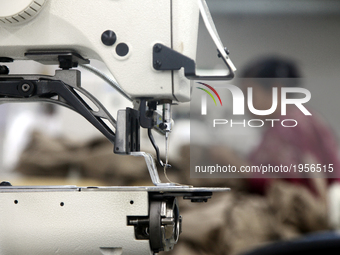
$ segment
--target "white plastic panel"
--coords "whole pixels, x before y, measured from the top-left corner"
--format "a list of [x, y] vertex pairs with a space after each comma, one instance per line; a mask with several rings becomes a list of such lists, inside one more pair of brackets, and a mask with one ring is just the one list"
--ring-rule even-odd
[[[138, 97], [173, 98], [171, 71], [163, 72], [155, 71], [152, 66], [152, 46], [158, 42], [168, 46], [171, 46], [171, 13], [170, 8], [171, 4], [169, 0], [75, 0], [47, 0], [44, 7], [36, 17], [23, 25], [10, 26], [0, 23], [0, 56], [9, 57], [16, 59], [24, 59], [24, 53], [29, 50], [49, 50], [58, 49], [75, 50], [84, 57], [102, 60], [120, 84], [123, 89], [134, 98]], [[101, 34], [107, 30], [113, 30], [117, 36], [117, 42], [112, 46], [105, 46], [101, 41]], [[129, 53], [123, 57], [117, 56], [116, 47], [119, 43], [126, 43], [129, 47]]]
[[22, 255], [71, 254], [76, 255], [127, 254], [150, 255], [149, 240], [135, 240], [133, 226], [127, 226], [127, 215], [148, 215], [148, 193], [144, 191], [88, 191], [84, 192], [74, 191], [57, 191], [31, 192], [20, 192], [0, 193], [0, 254], [5, 255], [9, 254]]

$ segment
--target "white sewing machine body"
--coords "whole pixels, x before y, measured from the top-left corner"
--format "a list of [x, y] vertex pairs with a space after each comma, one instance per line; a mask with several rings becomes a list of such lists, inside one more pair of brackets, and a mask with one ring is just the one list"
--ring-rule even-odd
[[96, 189], [83, 189], [72, 187], [55, 187], [50, 189], [44, 188], [14, 190], [0, 193], [0, 200], [3, 205], [0, 210], [1, 218], [0, 226], [2, 230], [0, 234], [0, 254], [25, 254], [29, 255], [62, 254], [133, 254], [150, 255], [150, 249], [148, 240], [135, 240], [134, 226], [127, 226], [127, 215], [148, 215], [148, 191], [96, 191]]
[[[190, 97], [190, 81], [184, 77], [183, 70], [174, 72], [162, 71], [157, 71], [153, 68], [152, 53], [154, 44], [161, 43], [195, 60], [196, 52], [199, 11], [197, 0], [118, 0], [71, 0], [40, 0], [41, 7], [37, 15], [29, 20], [24, 20], [19, 16], [12, 18], [1, 18], [4, 11], [0, 11], [0, 56], [16, 59], [26, 59], [25, 52], [37, 50], [71, 50], [76, 52], [86, 59], [97, 59], [103, 61], [121, 86], [132, 98], [154, 98], [169, 99], [179, 101], [188, 101]], [[113, 31], [116, 35], [116, 42], [110, 46], [104, 45], [101, 39], [102, 33], [108, 30]], [[126, 44], [129, 52], [123, 56], [118, 56], [116, 49], [120, 43]], [[2, 0], [1, 5], [11, 5], [13, 2]]]
[[218, 188], [166, 187], [103, 187], [49, 186], [47, 187], [0, 187], [0, 216], [1, 214], [0, 226], [2, 230], [0, 234], [0, 254], [31, 255], [62, 254], [67, 255], [71, 254], [78, 255], [112, 255], [131, 254], [146, 255], [153, 254], [153, 248], [164, 246], [170, 251], [177, 242], [181, 229], [181, 221], [176, 200], [171, 195], [178, 196], [186, 192], [188, 196], [197, 192], [204, 193], [227, 191], [227, 188]]
[[[0, 183], [0, 254], [28, 255], [61, 254], [145, 255], [170, 250], [177, 243], [181, 224], [176, 198], [181, 197], [196, 202], [206, 202], [214, 192], [227, 191], [229, 188], [197, 188], [169, 183], [161, 183], [153, 157], [149, 154], [140, 151], [140, 127], [148, 129], [149, 138], [155, 149], [158, 163], [165, 169], [170, 166], [159, 158], [159, 150], [150, 131], [155, 129], [165, 135], [167, 141], [172, 126], [171, 107], [172, 102], [185, 102], [190, 100], [190, 79], [232, 79], [235, 68], [228, 57], [228, 52], [221, 43], [204, 0], [18, 0], [14, 1], [0, 0], [0, 63], [22, 60], [33, 60], [46, 64], [58, 64], [62, 70], [56, 70], [55, 76], [10, 74], [7, 66], [0, 66], [0, 103], [19, 102], [48, 102], [70, 108], [83, 116], [114, 144], [114, 153], [144, 157], [154, 186], [148, 187], [10, 187], [8, 183]], [[80, 71], [73, 68], [81, 64], [98, 75], [97, 71], [87, 65], [90, 59], [102, 60], [119, 84], [99, 75], [119, 92], [134, 103], [134, 107], [119, 111], [117, 121], [95, 97], [81, 87]], [[199, 11], [218, 50], [219, 55], [228, 67], [230, 73], [216, 76], [197, 76], [195, 65]], [[99, 110], [93, 109], [85, 102], [84, 97], [91, 101]], [[158, 114], [156, 105], [163, 105], [163, 115]], [[106, 119], [112, 126], [105, 124]]]

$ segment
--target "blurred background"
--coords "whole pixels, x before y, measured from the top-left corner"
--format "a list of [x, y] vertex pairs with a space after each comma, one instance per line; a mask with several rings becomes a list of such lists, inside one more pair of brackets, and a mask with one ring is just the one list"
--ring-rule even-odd
[[[190, 161], [189, 145], [190, 137], [190, 103], [173, 107], [173, 117], [176, 123], [170, 139], [170, 163], [174, 166], [168, 173], [170, 179], [176, 182], [193, 184], [201, 186], [233, 186], [237, 187], [229, 194], [216, 194], [208, 204], [201, 205], [182, 203], [184, 222], [182, 238], [173, 253], [180, 254], [239, 254], [275, 241], [294, 238], [314, 232], [339, 228], [340, 217], [339, 208], [340, 194], [335, 187], [329, 196], [329, 201], [318, 201], [299, 187], [291, 189], [283, 184], [269, 195], [263, 196], [248, 193], [237, 183], [232, 180], [200, 180], [190, 179], [189, 165]], [[294, 60], [301, 70], [304, 78], [304, 86], [311, 92], [312, 98], [308, 105], [317, 111], [334, 132], [337, 143], [340, 137], [339, 84], [340, 54], [340, 1], [328, 0], [206, 0], [223, 43], [228, 47], [232, 61], [239, 70], [252, 60], [262, 56], [278, 55]], [[102, 185], [152, 185], [145, 164], [142, 159], [114, 155], [112, 145], [93, 127], [81, 116], [65, 108], [43, 104], [27, 103], [0, 105], [0, 179], [9, 181], [14, 185], [58, 185], [69, 184], [89, 186]], [[108, 85], [94, 75], [82, 69], [82, 86], [100, 100], [115, 117], [118, 110], [131, 105]], [[200, 23], [197, 56], [197, 64], [200, 69], [224, 69], [223, 64], [216, 56], [216, 48], [201, 21]], [[228, 146], [245, 156], [259, 143], [259, 134], [255, 132], [240, 133], [234, 128], [229, 136]], [[46, 67], [33, 62], [25, 63], [18, 62], [8, 65], [11, 74], [20, 73], [54, 74], [55, 66]], [[144, 135], [142, 141], [142, 149], [153, 153], [151, 145]], [[93, 65], [109, 75], [104, 65], [97, 61], [90, 61]], [[319, 202], [328, 206], [326, 214], [317, 210]], [[293, 200], [292, 204], [277, 204], [278, 198], [289, 197], [284, 201]], [[164, 140], [157, 136], [156, 138], [164, 155]], [[242, 144], [234, 142], [242, 138]], [[296, 194], [307, 194], [301, 197]]]
[[[340, 1], [300, 0], [296, 1], [282, 0], [242, 0], [238, 1], [228, 0], [208, 0], [207, 2], [213, 15], [214, 21], [222, 41], [228, 48], [234, 64], [240, 70], [249, 62], [261, 56], [277, 55], [287, 57], [294, 60], [302, 71], [303, 76], [306, 80], [304, 85], [311, 91], [312, 97], [310, 105], [324, 115], [334, 128], [339, 127], [338, 104], [338, 73], [340, 62], [339, 55], [340, 13]], [[216, 50], [211, 42], [207, 32], [202, 28], [199, 35], [197, 60], [201, 68], [207, 68], [213, 66], [222, 68], [221, 64], [214, 58]], [[336, 130], [338, 138], [340, 135], [340, 128]], [[320, 83], [323, 79], [327, 87]]]

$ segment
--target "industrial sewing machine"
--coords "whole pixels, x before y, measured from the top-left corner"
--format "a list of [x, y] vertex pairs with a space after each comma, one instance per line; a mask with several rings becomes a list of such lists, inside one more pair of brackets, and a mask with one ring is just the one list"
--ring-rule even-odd
[[[105, 254], [149, 254], [171, 250], [177, 242], [181, 229], [181, 220], [176, 198], [181, 197], [196, 202], [208, 201], [213, 192], [227, 191], [227, 188], [199, 188], [160, 182], [153, 156], [140, 151], [140, 127], [147, 129], [149, 137], [156, 151], [156, 162], [166, 168], [171, 166], [160, 159], [158, 147], [152, 135], [153, 130], [162, 133], [167, 141], [172, 126], [171, 107], [174, 102], [187, 102], [190, 98], [190, 80], [232, 79], [235, 68], [219, 38], [204, 0], [22, 0], [10, 1], [0, 0], [0, 90], [0, 103], [19, 102], [48, 102], [67, 107], [83, 116], [111, 141], [117, 154], [144, 157], [154, 186], [146, 187], [84, 187], [68, 186], [16, 187], [4, 182], [0, 188], [0, 254]], [[133, 107], [118, 111], [116, 121], [97, 99], [81, 87], [79, 65], [90, 70], [104, 79], [125, 97], [132, 101]], [[197, 74], [195, 61], [198, 27], [199, 11], [217, 48], [219, 57], [225, 62], [228, 72], [222, 75], [206, 76]], [[53, 76], [35, 74], [27, 75], [11, 75], [5, 63], [17, 60], [33, 60], [47, 65], [56, 63], [60, 67]], [[89, 65], [91, 58], [103, 61], [118, 82], [114, 81]], [[98, 108], [89, 107], [89, 100]], [[157, 111], [158, 105], [163, 106], [162, 112]]]

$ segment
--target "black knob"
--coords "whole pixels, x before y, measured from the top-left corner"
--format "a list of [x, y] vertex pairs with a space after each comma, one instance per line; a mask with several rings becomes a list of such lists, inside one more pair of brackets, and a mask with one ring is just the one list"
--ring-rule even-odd
[[161, 130], [165, 130], [167, 127], [168, 126], [164, 123], [160, 123], [159, 126], [159, 127]]
[[0, 74], [6, 74], [4, 75], [9, 74], [9, 70], [7, 66], [1, 65], [0, 66]]
[[106, 31], [102, 33], [101, 40], [103, 44], [107, 46], [111, 46], [116, 42], [117, 38], [116, 33], [111, 30], [106, 30]]
[[10, 182], [6, 181], [2, 181], [0, 184], [0, 186], [12, 186]]
[[127, 44], [125, 43], [119, 43], [116, 48], [116, 52], [118, 56], [122, 57], [126, 56], [129, 52], [129, 48]]

